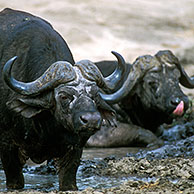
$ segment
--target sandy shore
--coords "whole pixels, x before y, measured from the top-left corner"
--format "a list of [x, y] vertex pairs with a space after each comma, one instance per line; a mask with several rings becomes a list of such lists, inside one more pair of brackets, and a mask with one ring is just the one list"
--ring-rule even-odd
[[73, 53], [76, 60], [80, 60], [86, 58], [94, 61], [108, 59], [114, 59], [110, 52], [112, 50], [119, 52], [123, 55], [128, 62], [131, 62], [140, 55], [149, 54], [155, 54], [158, 50], [165, 49], [170, 49], [175, 53], [194, 45], [194, 24], [193, 20], [194, 0], [188, 0], [183, 2], [182, 0], [171, 0], [173, 1], [161, 0], [157, 1], [151, 0], [133, 0], [129, 1], [125, 0], [101, 0], [97, 1], [93, 0], [88, 1], [72, 0], [62, 1], [64, 0], [35, 0], [31, 1], [19, 0], [21, 1], [14, 0], [8, 1], [0, 0], [0, 8], [1, 10], [7, 7], [23, 10], [39, 16], [50, 22], [58, 32], [62, 35], [69, 45]]

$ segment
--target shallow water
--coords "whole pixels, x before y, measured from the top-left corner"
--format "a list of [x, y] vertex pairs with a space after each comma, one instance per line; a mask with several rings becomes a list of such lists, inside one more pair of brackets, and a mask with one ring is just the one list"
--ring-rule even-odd
[[[80, 173], [80, 171], [78, 171], [77, 178], [77, 185], [79, 189], [79, 190], [83, 190], [87, 188], [87, 187], [91, 187], [95, 189], [108, 188], [114, 187], [118, 186], [125, 181], [130, 180], [140, 180], [140, 179], [140, 178], [129, 176], [131, 177], [116, 177], [94, 176], [83, 178]], [[40, 175], [24, 173], [25, 179], [25, 186], [24, 190], [31, 189], [35, 189], [35, 190], [48, 192], [54, 190], [58, 190], [58, 179], [57, 175]], [[6, 191], [5, 184], [5, 178], [4, 173], [1, 169], [0, 174], [0, 191]], [[141, 181], [142, 180], [146, 182], [154, 181], [156, 179], [154, 178], [141, 178]]]
[[[130, 179], [131, 180], [138, 180], [138, 178], [136, 177], [108, 177], [95, 175], [93, 176], [83, 177], [81, 170], [82, 169], [82, 165], [80, 165], [77, 175], [77, 185], [80, 191], [88, 187], [91, 187], [95, 189], [106, 188], [115, 187], [113, 186], [118, 186], [125, 181]], [[47, 191], [58, 190], [58, 176], [56, 175], [44, 175], [28, 173], [24, 173], [25, 179], [25, 186], [24, 190], [29, 189], [35, 189], [41, 191]], [[97, 159], [99, 160], [106, 157], [121, 157], [126, 156], [127, 153], [134, 153], [138, 152], [141, 148], [132, 148], [126, 147], [128, 148], [117, 148], [95, 149], [97, 148], [89, 149], [84, 149], [82, 157], [83, 160]], [[0, 191], [6, 191], [4, 170], [3, 172], [1, 169], [0, 174]], [[33, 169], [39, 165], [34, 165], [33, 163], [29, 162]], [[148, 182], [151, 180], [147, 180]]]
[[[186, 162], [185, 158], [193, 158], [194, 148], [193, 149], [194, 141], [194, 135], [183, 140], [180, 140], [175, 143], [166, 145], [162, 147], [155, 150], [150, 150], [139, 148], [121, 148], [99, 149], [84, 149], [81, 164], [78, 170], [77, 177], [77, 185], [79, 190], [83, 190], [89, 187], [96, 189], [112, 188], [120, 185], [127, 180], [144, 182], [145, 184], [150, 182], [154, 183], [158, 180], [164, 181], [164, 177], [161, 177], [164, 175], [166, 181], [166, 173], [170, 176], [165, 184], [173, 183], [173, 185], [182, 185], [181, 181], [179, 182], [180, 177], [184, 175], [181, 168], [177, 172], [177, 167], [188, 166], [186, 177], [192, 170], [192, 161], [188, 164], [189, 159]], [[40, 172], [35, 164], [29, 161], [28, 160], [29, 169], [24, 168], [25, 184], [24, 190], [33, 189], [38, 191], [47, 192], [55, 190], [58, 190], [58, 179], [57, 175], [48, 174], [44, 175], [38, 173]], [[110, 173], [109, 170], [114, 171], [119, 169], [107, 165], [107, 162], [110, 160], [114, 161], [117, 157], [121, 158], [126, 155], [134, 158], [135, 171], [129, 171], [125, 166], [132, 163], [126, 163], [126, 162], [119, 164], [124, 168], [130, 173], [120, 174]], [[172, 155], [178, 157], [175, 161], [172, 162], [172, 169], [168, 168], [168, 160], [165, 166], [164, 164], [165, 168], [161, 167], [162, 162], [159, 160], [162, 159], [163, 161], [167, 158], [172, 157]], [[4, 172], [0, 170], [0, 192], [6, 191], [5, 184], [5, 179]], [[185, 183], [184, 185], [189, 188], [194, 186], [190, 183]], [[141, 158], [147, 158], [153, 162], [149, 163], [146, 159], [139, 159]], [[170, 171], [175, 172], [172, 176], [168, 174]], [[108, 173], [100, 173], [106, 169]], [[151, 173], [156, 171], [160, 175]], [[179, 164], [181, 158], [183, 158], [181, 163]], [[163, 168], [164, 172], [160, 173]], [[98, 171], [100, 167], [101, 171]], [[146, 173], [142, 173], [143, 170]], [[144, 164], [145, 160], [147, 163]], [[156, 162], [153, 164], [154, 160]], [[147, 166], [145, 165], [150, 164]]]
[[[58, 186], [57, 175], [38, 175], [34, 174], [24, 173], [25, 181], [25, 188], [23, 189], [35, 189], [41, 191], [48, 191], [58, 189]], [[6, 191], [5, 180], [5, 176], [3, 171], [1, 169], [0, 174], [0, 191]]]
[[146, 148], [134, 147], [122, 147], [118, 148], [85, 148], [83, 151], [82, 159], [88, 159], [103, 158], [113, 156], [117, 157], [121, 157], [125, 156], [129, 153], [136, 153], [141, 150], [146, 150]]

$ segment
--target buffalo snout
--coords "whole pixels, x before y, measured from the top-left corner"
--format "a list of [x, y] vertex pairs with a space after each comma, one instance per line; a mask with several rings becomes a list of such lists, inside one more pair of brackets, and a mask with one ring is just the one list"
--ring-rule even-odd
[[73, 110], [73, 123], [75, 132], [79, 133], [80, 132], [84, 132], [93, 133], [96, 131], [100, 129], [102, 122], [102, 117], [96, 106], [96, 104], [90, 97], [86, 96], [82, 95], [84, 96], [78, 98], [74, 105]]
[[102, 123], [102, 119], [100, 113], [98, 112], [85, 112], [81, 114], [79, 118], [80, 126], [82, 126], [83, 129], [83, 127], [85, 128], [89, 128], [100, 129]]
[[187, 96], [182, 96], [180, 97], [173, 97], [169, 100], [169, 104], [174, 115], [178, 115], [180, 116], [188, 109], [189, 105], [189, 100]]
[[89, 127], [100, 128], [102, 121], [102, 120], [101, 116], [99, 112], [85, 112], [87, 113], [82, 113], [84, 114], [80, 115], [80, 124], [82, 124], [84, 126]]

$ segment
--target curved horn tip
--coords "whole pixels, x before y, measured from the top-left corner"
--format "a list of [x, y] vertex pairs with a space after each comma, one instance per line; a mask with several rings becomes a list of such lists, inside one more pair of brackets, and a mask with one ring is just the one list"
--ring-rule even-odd
[[115, 51], [111, 51], [112, 54], [116, 56], [121, 56], [122, 57], [119, 53]]
[[4, 72], [8, 71], [9, 68], [9, 71], [10, 71], [14, 63], [17, 58], [17, 56], [15, 56], [13, 57], [6, 62], [3, 68], [3, 72]]
[[111, 52], [116, 58], [121, 60], [123, 64], [124, 62], [125, 64], [125, 60], [122, 55], [115, 51], [111, 51]]
[[19, 57], [15, 56], [13, 57], [9, 60], [9, 62], [13, 62]]
[[13, 59], [11, 60], [16, 60], [17, 58], [17, 56], [15, 56], [11, 58]]
[[12, 66], [15, 61], [17, 58], [17, 56], [15, 56], [13, 57], [7, 61], [4, 67], [8, 66]]

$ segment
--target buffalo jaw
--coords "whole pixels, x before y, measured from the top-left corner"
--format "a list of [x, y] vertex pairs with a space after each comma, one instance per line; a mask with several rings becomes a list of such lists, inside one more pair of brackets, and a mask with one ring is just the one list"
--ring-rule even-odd
[[96, 106], [90, 98], [86, 96], [82, 96], [76, 100], [72, 113], [74, 128], [82, 138], [87, 138], [94, 134], [96, 131], [100, 129], [102, 122], [102, 118], [100, 112], [97, 110]]

